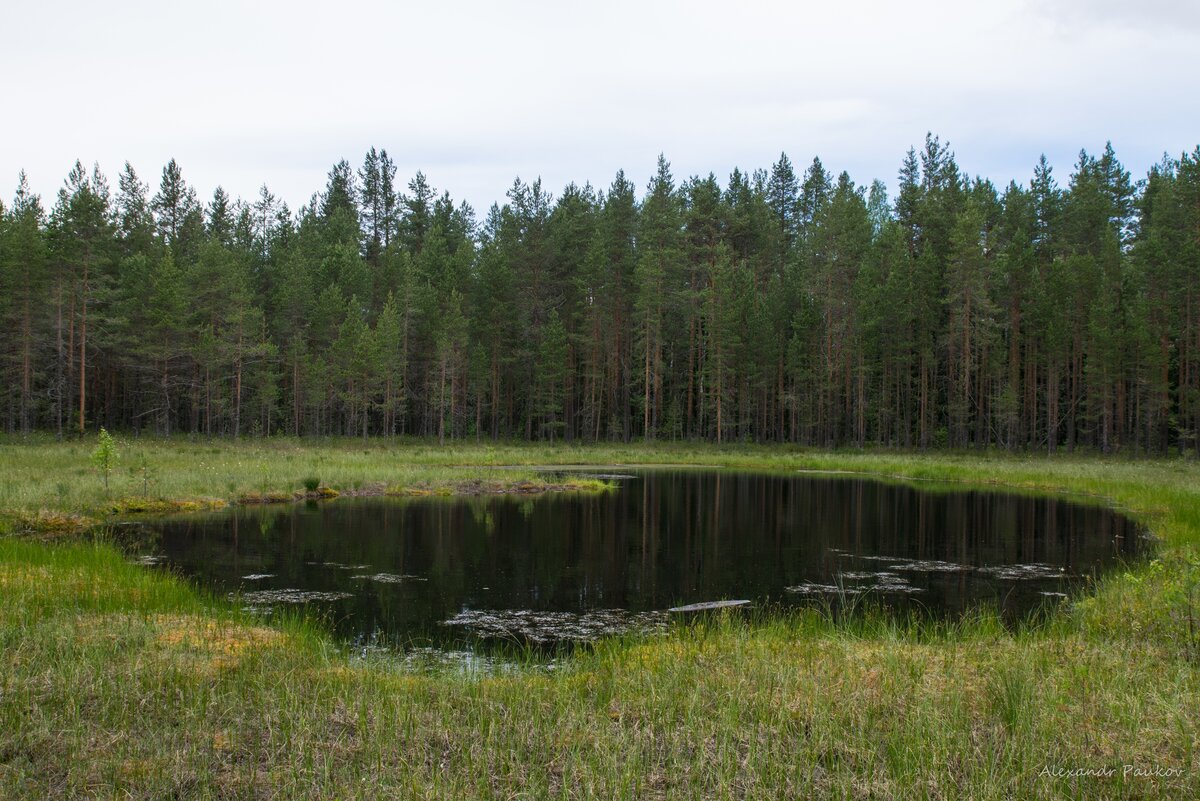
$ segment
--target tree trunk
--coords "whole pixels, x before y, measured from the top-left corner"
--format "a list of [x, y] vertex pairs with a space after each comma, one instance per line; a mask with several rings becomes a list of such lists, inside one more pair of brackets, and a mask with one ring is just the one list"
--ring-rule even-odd
[[89, 292], [89, 270], [90, 254], [84, 259], [84, 266], [81, 303], [81, 318], [79, 356], [80, 360], [79, 379], [79, 403], [78, 426], [79, 433], [83, 434], [85, 430], [86, 392], [86, 361], [88, 296]]

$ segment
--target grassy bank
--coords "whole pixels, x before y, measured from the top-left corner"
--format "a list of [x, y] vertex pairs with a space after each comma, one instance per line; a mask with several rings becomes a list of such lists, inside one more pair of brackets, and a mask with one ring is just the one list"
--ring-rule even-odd
[[[118, 457], [106, 487], [102, 471], [91, 460], [95, 439], [63, 442], [41, 436], [29, 440], [0, 437], [0, 529], [51, 534], [74, 533], [110, 518], [143, 513], [155, 514], [216, 508], [232, 504], [286, 502], [312, 496], [332, 498], [341, 495], [442, 495], [601, 489], [603, 483], [584, 478], [564, 484], [529, 468], [513, 467], [480, 471], [479, 465], [498, 465], [520, 449], [440, 449], [428, 443], [405, 445], [383, 441], [329, 440], [312, 442], [292, 439], [225, 441], [177, 439], [117, 439]], [[532, 463], [523, 458], [510, 464]]]
[[174, 578], [133, 566], [106, 545], [0, 539], [0, 797], [197, 798], [799, 798], [811, 796], [901, 798], [1195, 797], [1200, 794], [1200, 669], [1188, 593], [1195, 586], [1200, 535], [1200, 465], [1183, 462], [961, 455], [833, 454], [772, 448], [459, 446], [440, 449], [426, 444], [125, 442], [110, 497], [87, 462], [87, 444], [0, 443], [0, 507], [12, 522], [43, 514], [103, 517], [117, 498], [141, 495], [141, 448], [154, 480], [145, 493], [162, 501], [237, 500], [252, 492], [294, 493], [310, 473], [343, 492], [377, 484], [435, 492], [538, 480], [523, 464], [706, 463], [744, 468], [849, 470], [912, 479], [1002, 484], [1027, 490], [1089, 493], [1136, 514], [1164, 541], [1154, 562], [1103, 579], [1092, 594], [1047, 623], [1013, 632], [986, 615], [954, 625], [892, 623], [882, 617], [835, 625], [815, 612], [760, 622], [724, 621], [650, 640], [606, 643], [557, 671], [484, 676], [401, 672], [385, 664], [355, 662], [302, 620], [266, 627]]

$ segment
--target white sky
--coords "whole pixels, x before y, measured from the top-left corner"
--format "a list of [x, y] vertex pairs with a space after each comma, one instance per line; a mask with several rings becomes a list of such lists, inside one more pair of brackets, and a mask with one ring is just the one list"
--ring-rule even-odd
[[539, 176], [555, 195], [569, 180], [606, 187], [619, 167], [643, 188], [661, 150], [678, 176], [769, 166], [784, 149], [802, 171], [816, 154], [831, 171], [846, 169], [859, 184], [880, 177], [892, 187], [904, 152], [929, 130], [950, 142], [963, 169], [1004, 184], [1011, 178], [1027, 182], [1039, 153], [1046, 152], [1063, 184], [1081, 146], [1097, 153], [1108, 138], [1137, 178], [1166, 151], [1175, 156], [1200, 144], [1200, 105], [1195, 83], [1200, 61], [1199, 0], [930, 0], [824, 0], [820, 2], [605, 0], [598, 2], [285, 2], [82, 0], [6, 1], [0, 11], [0, 190], [7, 203], [22, 167], [48, 206], [74, 160], [98, 161], [114, 185], [125, 159], [155, 188], [164, 162], [174, 156], [204, 200], [219, 185], [249, 200], [264, 182], [295, 209], [323, 186], [328, 168], [343, 156], [358, 166], [370, 145], [389, 150], [403, 186], [417, 169], [482, 214], [519, 175], [527, 181]]

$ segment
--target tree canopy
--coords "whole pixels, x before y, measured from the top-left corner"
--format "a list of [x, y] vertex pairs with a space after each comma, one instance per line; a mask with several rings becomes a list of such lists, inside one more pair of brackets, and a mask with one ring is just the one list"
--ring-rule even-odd
[[311, 202], [294, 213], [265, 187], [248, 203], [219, 189], [203, 203], [174, 159], [164, 167], [155, 191], [126, 163], [114, 193], [102, 172], [76, 163], [48, 210], [20, 175], [12, 203], [0, 208], [0, 427], [12, 432], [110, 430], [235, 436], [276, 434], [609, 440], [696, 439], [866, 446], [1162, 451], [1200, 449], [1200, 149], [1163, 161], [1135, 181], [1108, 145], [1097, 155], [1083, 151], [1063, 184], [1043, 157], [1028, 183], [999, 187], [962, 171], [949, 144], [931, 135], [902, 159], [894, 201], [881, 180], [861, 185], [814, 160], [800, 171], [784, 153], [768, 170], [680, 178], [664, 156], [641, 192], [621, 171], [605, 189], [569, 184], [556, 197], [539, 181], [517, 180], [481, 220], [418, 172], [404, 187], [386, 150], [369, 149], [360, 168], [340, 160]]

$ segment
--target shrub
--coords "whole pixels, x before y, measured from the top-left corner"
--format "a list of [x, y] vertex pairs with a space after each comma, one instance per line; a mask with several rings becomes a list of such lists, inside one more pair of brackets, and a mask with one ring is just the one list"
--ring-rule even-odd
[[92, 462], [103, 472], [106, 495], [109, 490], [109, 477], [112, 470], [115, 466], [119, 456], [114, 439], [102, 426], [99, 433], [97, 446], [91, 455]]

